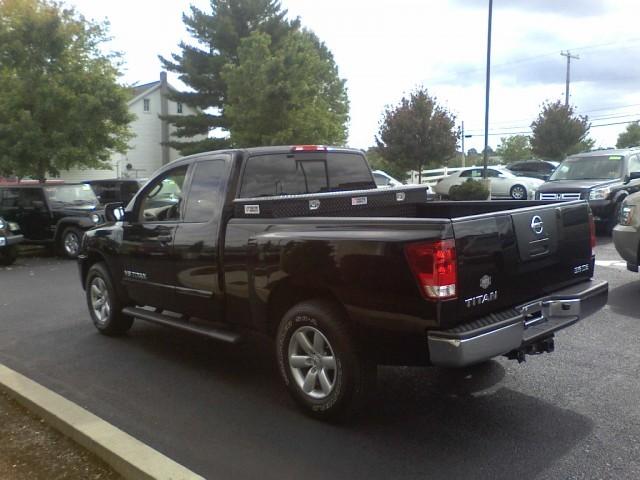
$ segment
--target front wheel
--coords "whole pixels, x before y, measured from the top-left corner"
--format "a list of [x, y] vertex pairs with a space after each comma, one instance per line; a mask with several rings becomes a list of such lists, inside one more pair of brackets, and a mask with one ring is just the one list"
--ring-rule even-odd
[[291, 308], [283, 317], [278, 329], [276, 346], [278, 362], [281, 375], [293, 398], [305, 413], [322, 420], [337, 420], [346, 418], [349, 414], [354, 413], [364, 404], [370, 391], [375, 383], [375, 363], [359, 350], [351, 334], [344, 315], [340, 308], [330, 302], [322, 300], [313, 300], [300, 303]]
[[512, 199], [519, 200], [523, 200], [527, 199], [527, 191], [525, 187], [521, 185], [515, 185], [511, 187], [510, 191], [510, 195]]
[[116, 291], [113, 286], [110, 275], [104, 263], [100, 262], [91, 266], [87, 275], [85, 287], [87, 303], [92, 320], [95, 326], [100, 333], [113, 336], [121, 335], [130, 329], [133, 323], [133, 318], [122, 314], [122, 303]]
[[0, 265], [4, 266], [8, 266], [13, 264], [17, 257], [17, 247], [14, 245], [3, 248], [0, 249]]
[[63, 232], [60, 238], [58, 249], [63, 256], [70, 259], [74, 259], [78, 257], [80, 250], [81, 241], [83, 233], [82, 231], [75, 227], [67, 227]]

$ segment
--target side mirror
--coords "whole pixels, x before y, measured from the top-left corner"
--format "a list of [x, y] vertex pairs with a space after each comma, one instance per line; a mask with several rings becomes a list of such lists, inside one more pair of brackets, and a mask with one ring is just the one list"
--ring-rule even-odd
[[108, 203], [110, 204], [105, 205], [105, 218], [110, 222], [115, 222], [120, 221], [124, 219], [124, 208], [121, 202]]
[[640, 171], [636, 171], [634, 172], [630, 172], [628, 176], [628, 178], [629, 180], [640, 179]]

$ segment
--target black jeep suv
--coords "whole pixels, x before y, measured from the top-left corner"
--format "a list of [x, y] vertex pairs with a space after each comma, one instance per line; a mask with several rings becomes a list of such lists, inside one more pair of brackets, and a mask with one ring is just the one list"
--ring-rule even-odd
[[62, 255], [72, 259], [77, 257], [82, 236], [86, 230], [104, 222], [104, 214], [94, 193], [89, 185], [81, 184], [40, 184], [36, 185], [0, 185], [0, 214], [6, 221], [18, 224], [24, 237], [25, 243], [50, 245]]
[[539, 187], [536, 194], [536, 198], [542, 200], [574, 200], [583, 199], [588, 201], [594, 216], [594, 220], [605, 230], [610, 231], [616, 225], [622, 202], [628, 195], [640, 191], [640, 148], [595, 151], [570, 156], [561, 163], [551, 176], [548, 181]]

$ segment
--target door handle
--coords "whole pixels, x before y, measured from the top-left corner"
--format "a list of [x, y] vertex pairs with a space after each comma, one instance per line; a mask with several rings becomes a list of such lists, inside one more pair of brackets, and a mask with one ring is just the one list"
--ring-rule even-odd
[[172, 240], [172, 236], [170, 235], [159, 235], [158, 234], [157, 239], [160, 243], [168, 243]]

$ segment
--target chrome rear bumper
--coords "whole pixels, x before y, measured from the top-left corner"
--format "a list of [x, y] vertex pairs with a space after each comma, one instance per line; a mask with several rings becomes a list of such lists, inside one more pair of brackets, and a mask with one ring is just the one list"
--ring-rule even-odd
[[460, 367], [477, 363], [505, 354], [550, 337], [553, 333], [569, 326], [601, 309], [608, 301], [608, 283], [590, 280], [558, 291], [552, 294], [516, 307], [509, 311], [448, 330], [428, 332], [428, 345], [430, 361], [434, 365], [454, 367]]

